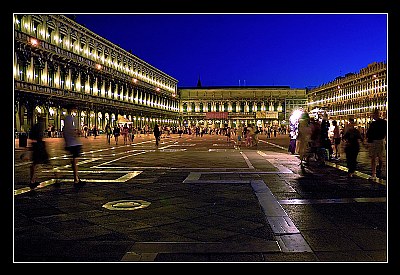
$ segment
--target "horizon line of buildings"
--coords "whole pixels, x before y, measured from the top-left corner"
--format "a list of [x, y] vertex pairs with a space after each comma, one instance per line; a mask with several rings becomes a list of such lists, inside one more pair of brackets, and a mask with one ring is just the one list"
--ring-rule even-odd
[[14, 14], [14, 64], [13, 68], [15, 113], [14, 126], [17, 131], [28, 131], [36, 121], [39, 114], [46, 118], [46, 125], [53, 125], [60, 131], [63, 127], [67, 104], [74, 103], [78, 108], [76, 115], [82, 125], [103, 129], [108, 122], [112, 125], [118, 123], [118, 118], [123, 117], [132, 122], [134, 127], [154, 126], [155, 124], [171, 126], [236, 127], [240, 124], [252, 124], [263, 127], [270, 125], [285, 125], [294, 109], [302, 109], [312, 112], [319, 109], [326, 110], [331, 118], [343, 125], [351, 115], [361, 127], [367, 127], [370, 120], [370, 112], [378, 107], [386, 118], [387, 114], [387, 62], [375, 62], [362, 69], [357, 73], [350, 73], [319, 86], [311, 88], [290, 88], [290, 86], [201, 86], [200, 78], [196, 87], [178, 87], [178, 80], [149, 64], [135, 55], [91, 31], [73, 20], [63, 15]]

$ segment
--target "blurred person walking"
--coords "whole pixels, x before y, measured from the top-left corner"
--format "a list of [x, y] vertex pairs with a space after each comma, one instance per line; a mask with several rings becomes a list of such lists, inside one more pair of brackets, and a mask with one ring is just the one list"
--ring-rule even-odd
[[122, 133], [124, 145], [126, 145], [128, 142], [128, 133], [129, 129], [127, 123], [125, 123], [122, 129]]
[[82, 144], [79, 139], [79, 132], [78, 123], [76, 119], [72, 114], [77, 108], [73, 105], [67, 105], [67, 115], [65, 118], [65, 125], [63, 130], [63, 134], [65, 142], [65, 150], [69, 152], [72, 156], [71, 164], [72, 166], [74, 181], [74, 186], [79, 187], [85, 185], [85, 182], [79, 178], [77, 165], [78, 159], [81, 155], [82, 148]]
[[134, 136], [133, 129], [134, 131], [132, 124], [129, 124], [128, 133], [128, 138], [129, 142], [133, 142], [134, 138]]
[[240, 124], [237, 130], [237, 145], [240, 149], [241, 143], [242, 145], [243, 132], [243, 128], [241, 124]]
[[119, 125], [115, 125], [113, 130], [113, 134], [115, 139], [115, 144], [118, 145], [118, 141], [120, 134], [120, 127]]
[[298, 130], [297, 143], [296, 147], [298, 147], [298, 151], [300, 160], [300, 164], [302, 168], [303, 167], [305, 162], [307, 165], [308, 161], [310, 152], [310, 145], [312, 130], [310, 124], [310, 118], [308, 113], [307, 112], [303, 112], [299, 120]]
[[324, 112], [321, 122], [321, 130], [320, 135], [321, 141], [321, 147], [325, 149], [326, 151], [326, 160], [327, 160], [331, 159], [333, 152], [331, 141], [329, 137], [329, 133], [330, 123], [329, 121], [327, 112]]
[[370, 178], [371, 180], [375, 180], [377, 177], [381, 177], [382, 168], [383, 164], [383, 157], [385, 149], [385, 141], [387, 129], [387, 125], [385, 119], [380, 118], [380, 113], [379, 109], [374, 109], [372, 116], [372, 121], [366, 133], [367, 141], [368, 142], [369, 156], [371, 160], [371, 168], [372, 174]]
[[337, 158], [340, 157], [340, 148], [339, 146], [341, 142], [341, 138], [340, 131], [338, 124], [336, 120], [333, 120], [332, 123], [333, 127], [334, 125], [333, 134], [333, 140], [335, 151], [335, 159], [339, 159]]
[[98, 132], [97, 127], [95, 124], [92, 129], [92, 130], [93, 133], [95, 140], [98, 135]]
[[107, 143], [110, 144], [111, 134], [112, 136], [112, 130], [110, 125], [108, 124], [110, 123], [107, 123], [105, 128]]
[[158, 148], [160, 137], [160, 133], [161, 135], [160, 130], [158, 124], [155, 124], [153, 131], [154, 136], [156, 140], [156, 145]]
[[343, 138], [345, 141], [345, 148], [344, 148], [346, 156], [346, 160], [348, 171], [348, 176], [349, 178], [353, 177], [355, 171], [357, 166], [357, 160], [358, 154], [360, 150], [360, 146], [359, 142], [362, 138], [360, 132], [355, 126], [354, 118], [349, 118], [349, 123], [347, 126], [346, 132], [344, 134]]
[[30, 167], [30, 178], [29, 187], [32, 189], [36, 188], [39, 184], [36, 180], [36, 171], [37, 165], [42, 164], [49, 164], [49, 156], [45, 144], [43, 140], [44, 132], [44, 124], [45, 119], [39, 115], [37, 123], [33, 126], [31, 131], [32, 149], [32, 163]]

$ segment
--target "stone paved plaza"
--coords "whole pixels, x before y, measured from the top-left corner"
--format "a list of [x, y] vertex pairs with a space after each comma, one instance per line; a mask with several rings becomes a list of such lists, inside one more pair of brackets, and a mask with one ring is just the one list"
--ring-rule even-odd
[[45, 138], [52, 164], [38, 168], [38, 177], [41, 184], [33, 191], [27, 187], [30, 163], [18, 158], [26, 149], [15, 140], [13, 213], [14, 217], [13, 262], [384, 262], [388, 262], [388, 221], [386, 172], [383, 180], [375, 182], [367, 180], [369, 168], [365, 151], [360, 153], [359, 170], [355, 178], [347, 179], [344, 160], [327, 162], [324, 167], [313, 163], [302, 170], [298, 157], [287, 152], [288, 137], [284, 135], [268, 139], [261, 135], [258, 147], [239, 146], [232, 140], [228, 143], [225, 136], [207, 135], [202, 137], [173, 135], [162, 139], [157, 148], [153, 137], [144, 135], [125, 145], [121, 139], [117, 146], [113, 140], [109, 146], [103, 136], [82, 138], [84, 153], [78, 163], [80, 176], [87, 184], [81, 188], [73, 187], [70, 161], [61, 138]]

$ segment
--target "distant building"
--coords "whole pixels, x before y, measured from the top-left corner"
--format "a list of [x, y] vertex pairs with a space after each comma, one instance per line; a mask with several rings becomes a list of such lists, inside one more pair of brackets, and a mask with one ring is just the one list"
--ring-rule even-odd
[[252, 124], [264, 127], [268, 125], [278, 125], [287, 124], [289, 117], [294, 109], [302, 109], [306, 108], [306, 89], [294, 89], [287, 86], [215, 86], [211, 87], [183, 87], [179, 88], [180, 100], [180, 111], [182, 115], [183, 124], [186, 126], [194, 126], [215, 127], [220, 128], [225, 126], [232, 127], [236, 127], [240, 124], [246, 125]]
[[387, 117], [387, 64], [384, 62], [374, 62], [363, 68], [357, 73], [348, 73], [344, 76], [337, 77], [332, 81], [314, 88], [307, 90], [307, 110], [312, 111], [316, 109], [322, 109], [326, 110], [331, 120], [337, 120], [342, 125], [348, 122], [349, 117], [354, 117], [358, 126], [367, 128], [371, 118], [371, 112], [376, 108], [380, 109], [383, 117]]

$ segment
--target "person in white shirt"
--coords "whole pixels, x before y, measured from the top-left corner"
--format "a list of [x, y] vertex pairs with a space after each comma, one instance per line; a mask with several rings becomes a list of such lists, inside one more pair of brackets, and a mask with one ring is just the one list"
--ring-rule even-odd
[[78, 124], [76, 118], [72, 116], [72, 112], [77, 108], [73, 105], [68, 105], [67, 110], [68, 114], [65, 118], [65, 122], [63, 132], [65, 143], [65, 150], [69, 152], [72, 156], [72, 160], [71, 162], [73, 171], [74, 179], [74, 186], [77, 187], [82, 186], [86, 183], [79, 178], [77, 166], [78, 158], [81, 154], [82, 148], [82, 144], [79, 138], [79, 129]]

